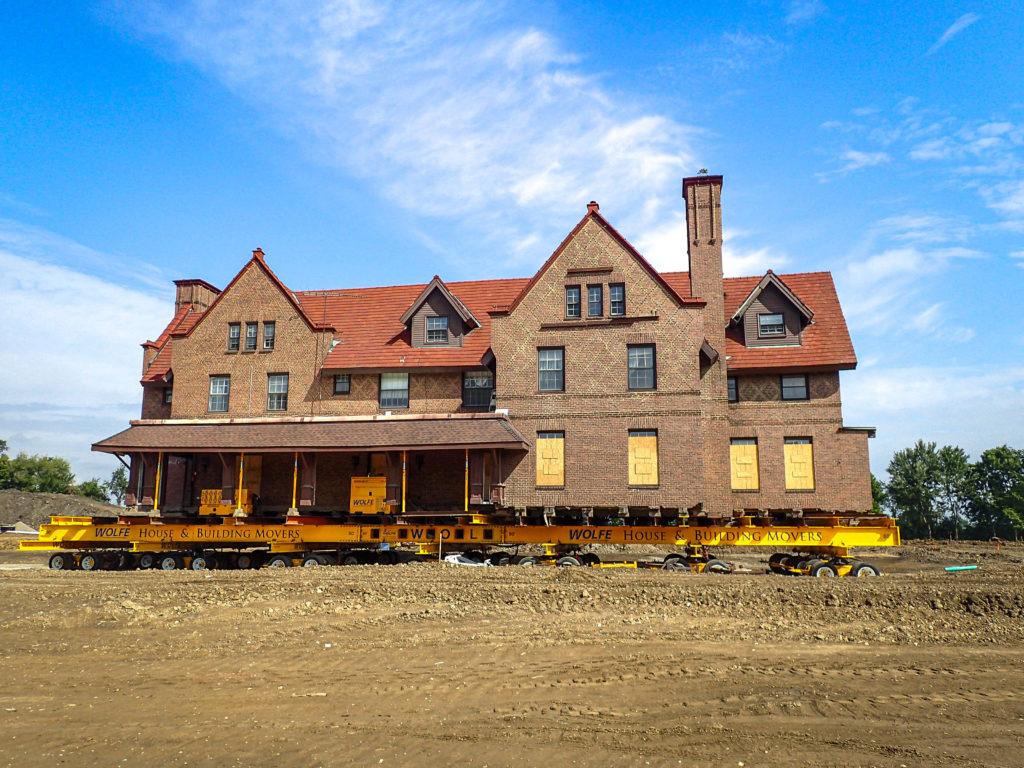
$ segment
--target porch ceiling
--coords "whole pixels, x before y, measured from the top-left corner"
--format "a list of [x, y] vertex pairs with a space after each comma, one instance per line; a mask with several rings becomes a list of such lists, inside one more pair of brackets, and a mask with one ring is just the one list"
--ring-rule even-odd
[[395, 419], [325, 421], [182, 423], [140, 423], [93, 445], [91, 450], [118, 454], [144, 451], [217, 452], [225, 451], [272, 452], [316, 451], [321, 452], [348, 452], [372, 450], [402, 450], [486, 448], [527, 449], [526, 441], [504, 417], [479, 418]]

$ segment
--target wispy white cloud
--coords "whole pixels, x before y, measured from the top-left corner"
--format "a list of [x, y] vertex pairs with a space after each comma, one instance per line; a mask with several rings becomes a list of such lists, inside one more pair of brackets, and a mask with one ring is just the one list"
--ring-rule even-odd
[[878, 429], [877, 438], [871, 442], [872, 470], [881, 475], [893, 453], [909, 446], [918, 438], [943, 444], [958, 444], [976, 458], [985, 449], [1004, 444], [1024, 448], [1024, 366], [983, 366], [864, 367], [853, 374], [845, 375], [842, 382], [844, 411], [846, 423], [876, 425]]
[[840, 167], [832, 170], [816, 173], [815, 177], [821, 182], [839, 176], [844, 176], [855, 171], [884, 164], [890, 162], [892, 158], [885, 152], [867, 152], [851, 149], [847, 149], [841, 152], [838, 159], [843, 163]]
[[778, 61], [787, 50], [787, 46], [769, 35], [753, 33], [741, 29], [723, 33], [711, 61], [715, 67], [723, 72], [735, 74], [755, 67]]
[[982, 18], [981, 16], [973, 12], [969, 12], [962, 15], [951, 25], [929, 49], [924, 56], [932, 56], [949, 42], [958, 34]]
[[[478, 250], [483, 242], [491, 253], [511, 264], [536, 260], [593, 197], [626, 231], [659, 226], [668, 220], [679, 176], [697, 169], [692, 148], [697, 131], [610, 90], [579, 61], [582, 56], [547, 31], [516, 23], [503, 3], [335, 1], [260, 0], [242, 5], [149, 0], [115, 6], [133, 29], [154, 38], [264, 112], [286, 132], [297, 132], [317, 159], [365, 179], [384, 196], [420, 216], [450, 220]], [[769, 42], [737, 37], [734, 47], [762, 47]]]
[[1023, 269], [1024, 269], [1024, 250], [1023, 250], [1010, 253], [1010, 257], [1015, 260], [1015, 265]]
[[[126, 427], [128, 419], [138, 416], [140, 406], [141, 336], [158, 334], [161, 328], [140, 326], [140, 317], [153, 324], [169, 318], [174, 305], [164, 282], [163, 293], [151, 293], [143, 288], [130, 288], [80, 270], [94, 270], [94, 259], [103, 260], [103, 255], [52, 233], [4, 222], [0, 230], [0, 323], [4, 331], [4, 343], [0, 345], [0, 437], [7, 439], [12, 450], [68, 457], [80, 478], [96, 475], [106, 477], [117, 464], [108, 456], [90, 453], [88, 445]], [[84, 258], [81, 269], [54, 263], [53, 259], [71, 259]]]
[[820, 0], [789, 0], [786, 6], [787, 10], [785, 21], [789, 24], [798, 24], [810, 21], [821, 15], [827, 10], [825, 4]]

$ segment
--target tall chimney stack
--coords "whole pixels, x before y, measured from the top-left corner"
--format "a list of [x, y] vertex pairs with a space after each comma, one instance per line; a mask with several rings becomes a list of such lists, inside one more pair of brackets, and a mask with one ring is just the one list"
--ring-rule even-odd
[[686, 202], [687, 226], [687, 246], [691, 295], [703, 299], [707, 304], [705, 312], [705, 336], [712, 347], [724, 357], [725, 329], [722, 254], [722, 226], [721, 207], [722, 175], [701, 175], [684, 178], [682, 194]]

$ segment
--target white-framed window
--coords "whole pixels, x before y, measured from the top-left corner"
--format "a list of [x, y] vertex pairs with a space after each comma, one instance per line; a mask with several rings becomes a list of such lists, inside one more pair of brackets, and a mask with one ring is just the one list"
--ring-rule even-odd
[[267, 411], [286, 411], [287, 407], [289, 380], [288, 373], [268, 374], [268, 388]]
[[486, 407], [490, 405], [493, 388], [493, 376], [491, 371], [468, 371], [463, 373], [463, 393], [462, 404], [466, 407]]
[[628, 389], [633, 390], [651, 390], [656, 389], [656, 354], [654, 345], [628, 345]]
[[538, 389], [543, 392], [564, 391], [564, 348], [538, 348]]
[[566, 304], [565, 314], [567, 318], [581, 318], [581, 289], [579, 285], [565, 286]]
[[781, 394], [783, 400], [805, 400], [809, 399], [806, 375], [781, 376]]
[[245, 342], [244, 349], [247, 351], [255, 351], [257, 347], [258, 327], [258, 322], [245, 323]]
[[759, 337], [776, 337], [785, 335], [785, 327], [783, 314], [779, 313], [774, 313], [770, 314], [758, 314], [758, 329]]
[[588, 311], [588, 317], [599, 317], [603, 315], [603, 285], [587, 285]]
[[609, 287], [609, 312], [610, 316], [625, 316], [626, 312], [625, 285], [620, 283], [618, 284], [611, 284]]
[[381, 373], [380, 378], [380, 397], [379, 402], [381, 408], [407, 408], [409, 404], [409, 373]]
[[337, 395], [340, 394], [350, 394], [351, 380], [350, 374], [336, 374], [334, 377], [333, 393]]
[[228, 412], [230, 386], [230, 375], [211, 375], [210, 382], [208, 408], [209, 412]]
[[439, 317], [426, 317], [426, 343], [446, 343], [448, 340], [448, 316], [441, 316]]
[[230, 323], [228, 327], [228, 338], [227, 347], [228, 351], [239, 351], [241, 327], [239, 323]]
[[264, 322], [263, 335], [263, 350], [273, 350], [275, 346], [276, 328], [275, 322]]

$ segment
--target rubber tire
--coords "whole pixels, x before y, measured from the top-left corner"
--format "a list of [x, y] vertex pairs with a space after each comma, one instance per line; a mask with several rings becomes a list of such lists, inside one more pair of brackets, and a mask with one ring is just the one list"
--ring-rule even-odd
[[200, 554], [199, 555], [193, 556], [189, 565], [190, 570], [197, 571], [201, 571], [212, 570], [215, 566], [213, 559], [214, 555]]
[[510, 557], [506, 552], [496, 551], [498, 552], [493, 552], [488, 555], [487, 559], [492, 565], [497, 566], [508, 565], [510, 561]]
[[873, 564], [865, 562], [857, 562], [852, 567], [850, 573], [851, 576], [857, 577], [880, 576], [881, 574], [880, 570]]
[[716, 558], [710, 558], [705, 564], [703, 571], [704, 573], [719, 574], [731, 573], [731, 569], [727, 563]]
[[137, 565], [140, 570], [147, 570], [155, 568], [157, 564], [157, 557], [156, 553], [150, 552], [142, 552], [139, 556]]
[[559, 567], [579, 567], [581, 564], [577, 558], [572, 556], [563, 556], [556, 561], [556, 565]]
[[179, 570], [183, 569], [185, 565], [184, 558], [179, 553], [167, 553], [159, 558], [157, 566], [159, 570], [169, 571], [174, 570]]
[[601, 561], [598, 555], [594, 553], [583, 553], [577, 557], [581, 564], [585, 566], [595, 566], [600, 565]]
[[281, 554], [270, 556], [265, 565], [269, 568], [273, 568], [292, 567], [293, 563], [292, 558], [289, 556]]
[[773, 553], [769, 559], [769, 565], [779, 565], [783, 564], [784, 560], [788, 556], [783, 553]]
[[81, 557], [79, 561], [79, 566], [82, 571], [96, 571], [104, 569], [104, 555], [100, 553], [85, 552]]
[[137, 557], [131, 553], [126, 551], [120, 551], [115, 554], [114, 570], [134, 570], [137, 566]]
[[537, 558], [530, 556], [523, 556], [517, 560], [516, 564], [522, 566], [534, 566], [538, 564]]
[[68, 552], [55, 552], [49, 559], [49, 568], [53, 570], [65, 571], [77, 569], [77, 562], [73, 554]]
[[318, 553], [307, 553], [303, 558], [302, 567], [322, 567], [331, 565], [326, 556]]
[[357, 555], [352, 552], [347, 552], [341, 560], [341, 564], [345, 566], [352, 566], [359, 565], [361, 561]]
[[668, 564], [671, 562], [676, 561], [676, 562], [684, 560], [684, 556], [678, 553], [670, 553], [663, 558], [663, 566]]
[[836, 569], [831, 563], [825, 561], [817, 561], [811, 566], [809, 575], [816, 578], [831, 578], [839, 576]]
[[682, 558], [674, 558], [669, 560], [661, 565], [661, 570], [664, 570], [672, 572], [685, 572], [691, 570]]

